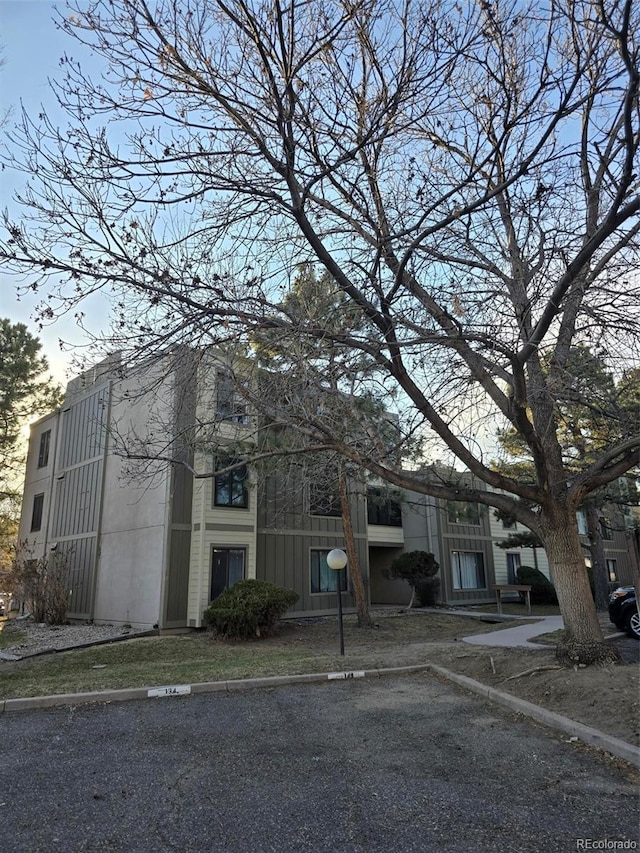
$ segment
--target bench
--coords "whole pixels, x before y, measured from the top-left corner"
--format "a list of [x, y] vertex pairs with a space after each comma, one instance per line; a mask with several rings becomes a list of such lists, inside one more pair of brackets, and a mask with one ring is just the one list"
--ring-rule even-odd
[[502, 584], [493, 586], [496, 593], [497, 614], [502, 614], [502, 602], [501, 595], [503, 591], [525, 593], [525, 596], [527, 608], [527, 614], [531, 616], [531, 606], [530, 597], [531, 585], [507, 584]]

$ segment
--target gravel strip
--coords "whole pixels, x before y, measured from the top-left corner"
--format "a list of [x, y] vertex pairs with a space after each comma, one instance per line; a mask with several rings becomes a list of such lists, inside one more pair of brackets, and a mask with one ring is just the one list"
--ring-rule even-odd
[[4, 651], [11, 656], [25, 657], [41, 653], [50, 650], [58, 650], [90, 643], [131, 635], [138, 633], [134, 629], [110, 624], [103, 625], [85, 624], [54, 626], [49, 626], [43, 623], [36, 623], [29, 618], [25, 619], [18, 618], [5, 622], [2, 630], [5, 635], [18, 634], [20, 638], [5, 647]]

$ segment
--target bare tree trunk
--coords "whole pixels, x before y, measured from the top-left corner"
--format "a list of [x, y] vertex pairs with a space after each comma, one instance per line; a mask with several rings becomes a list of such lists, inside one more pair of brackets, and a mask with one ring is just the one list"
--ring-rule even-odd
[[600, 523], [600, 514], [598, 508], [594, 505], [589, 505], [586, 510], [588, 535], [590, 543], [590, 552], [594, 584], [596, 611], [606, 611], [608, 604], [608, 576]]
[[557, 658], [566, 664], [614, 662], [620, 658], [616, 649], [604, 641], [589, 584], [581, 543], [579, 538], [573, 510], [566, 507], [563, 512], [555, 512], [552, 518], [542, 517], [542, 536], [552, 569], [556, 589], [565, 627], [565, 636], [557, 648]]
[[349, 565], [357, 613], [357, 627], [373, 627], [373, 622], [370, 615], [364, 582], [362, 578], [353, 530], [351, 516], [351, 508], [348, 491], [346, 475], [342, 470], [339, 475], [339, 489], [343, 529], [345, 541], [345, 548]]

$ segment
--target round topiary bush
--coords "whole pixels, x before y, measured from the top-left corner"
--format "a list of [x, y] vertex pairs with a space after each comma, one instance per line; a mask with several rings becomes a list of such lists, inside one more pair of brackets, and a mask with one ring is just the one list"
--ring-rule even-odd
[[298, 593], [293, 590], [279, 587], [267, 581], [251, 579], [237, 581], [234, 586], [223, 591], [203, 613], [204, 624], [218, 635], [226, 638], [241, 639], [248, 639], [265, 636], [272, 632], [277, 622], [284, 614], [299, 598]]
[[517, 570], [517, 580], [518, 584], [530, 585], [531, 589], [530, 596], [532, 604], [548, 604], [557, 605], [558, 601], [555, 589], [553, 585], [542, 572], [535, 568], [527, 566], [520, 566]]

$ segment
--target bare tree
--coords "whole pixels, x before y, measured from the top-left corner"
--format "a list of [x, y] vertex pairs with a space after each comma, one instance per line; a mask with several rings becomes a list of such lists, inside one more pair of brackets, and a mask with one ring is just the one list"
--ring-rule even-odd
[[[568, 634], [560, 655], [571, 661], [593, 662], [613, 656], [602, 638], [589, 588], [574, 516], [588, 494], [621, 476], [639, 461], [637, 429], [603, 450], [579, 472], [564, 466], [556, 402], [565, 387], [570, 349], [580, 342], [598, 347], [614, 375], [638, 362], [639, 100], [638, 10], [630, 0], [553, 0], [543, 8], [538, 3], [375, 0], [289, 4], [235, 0], [161, 1], [118, 0], [79, 5], [59, 25], [107, 61], [101, 80], [92, 80], [68, 57], [56, 93], [69, 115], [69, 128], [59, 129], [45, 116], [22, 116], [5, 159], [29, 176], [20, 222], [4, 217], [8, 236], [0, 250], [2, 261], [43, 291], [46, 314], [81, 309], [87, 294], [104, 289], [114, 298], [113, 331], [102, 344], [149, 357], [177, 344], [249, 346], [256, 332], [272, 328], [295, 355], [328, 334], [343, 352], [343, 377], [351, 360], [355, 377], [363, 357], [376, 363], [378, 386], [397, 409], [406, 435], [423, 437], [425, 453], [451, 455], [491, 490], [469, 488], [400, 469], [395, 456], [344, 440], [316, 411], [297, 422], [314, 443], [323, 443], [392, 483], [441, 498], [486, 503], [515, 518], [541, 537], [549, 557]], [[353, 332], [291, 321], [278, 294], [302, 259], [321, 263], [361, 320]], [[493, 471], [482, 440], [497, 422], [517, 429], [534, 463], [534, 480]]]

